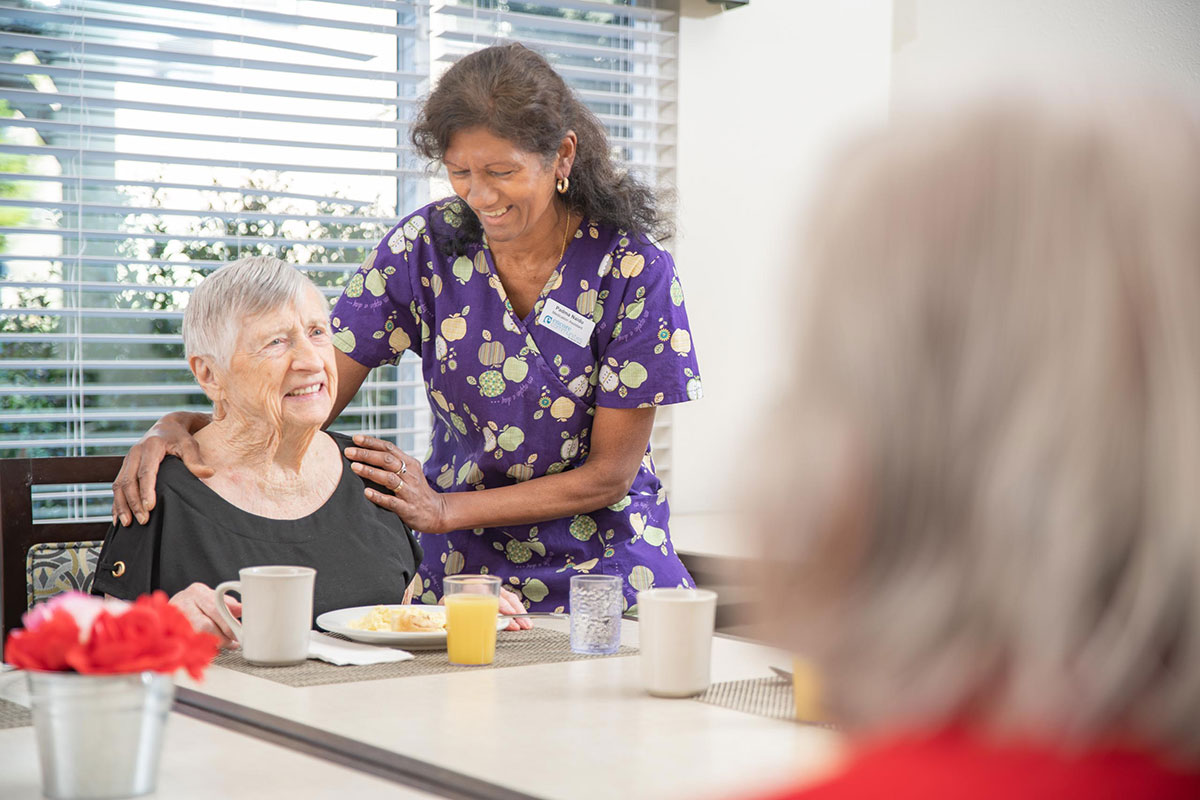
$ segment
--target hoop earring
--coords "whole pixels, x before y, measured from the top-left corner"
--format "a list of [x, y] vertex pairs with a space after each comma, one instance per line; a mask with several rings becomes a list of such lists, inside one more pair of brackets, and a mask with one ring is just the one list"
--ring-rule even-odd
[[564, 176], [558, 179], [556, 183], [556, 189], [559, 194], [564, 194], [568, 191], [570, 183], [568, 178]]

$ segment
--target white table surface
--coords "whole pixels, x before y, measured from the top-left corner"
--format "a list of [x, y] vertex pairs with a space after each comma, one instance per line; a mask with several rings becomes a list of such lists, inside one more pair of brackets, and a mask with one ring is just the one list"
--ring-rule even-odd
[[[827, 730], [716, 707], [692, 700], [652, 698], [641, 690], [637, 655], [498, 669], [463, 669], [443, 674], [297, 688], [223, 668], [210, 667], [202, 683], [180, 678], [181, 686], [539, 797], [577, 800], [624, 798], [733, 798], [784, 782], [820, 777], [836, 763], [841, 750], [841, 737]], [[713, 682], [770, 676], [769, 665], [789, 665], [788, 656], [753, 643], [718, 637], [713, 641]], [[623, 643], [636, 646], [637, 624], [624, 622]], [[538, 618], [536, 626], [566, 631], [566, 621]]]
[[[348, 768], [177, 713], [172, 713], [168, 720], [156, 792], [146, 797], [176, 800], [253, 799], [282, 797], [344, 799], [386, 797], [401, 800], [423, 800], [433, 796]], [[32, 800], [42, 797], [41, 780], [34, 729], [28, 726], [0, 730], [0, 798], [7, 800]], [[23, 705], [28, 703], [24, 677], [18, 673], [0, 673], [0, 696]]]

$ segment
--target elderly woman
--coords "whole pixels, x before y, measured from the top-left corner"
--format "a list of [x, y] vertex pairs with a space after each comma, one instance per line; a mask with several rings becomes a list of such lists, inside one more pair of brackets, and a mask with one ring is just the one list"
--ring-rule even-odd
[[[670, 233], [648, 189], [614, 166], [603, 126], [541, 56], [517, 44], [488, 48], [460, 59], [442, 78], [411, 128], [416, 150], [444, 166], [456, 195], [430, 204], [403, 218], [369, 255], [338, 302], [332, 318], [339, 388], [329, 413], [330, 421], [346, 406], [373, 367], [395, 362], [408, 350], [420, 358], [433, 416], [432, 451], [423, 463], [385, 442], [359, 436], [346, 452], [359, 474], [387, 488], [367, 491], [370, 500], [394, 512], [419, 532], [426, 554], [422, 602], [437, 602], [444, 574], [485, 571], [499, 576], [534, 610], [557, 610], [567, 606], [569, 577], [586, 572], [620, 575], [630, 606], [638, 589], [692, 584], [670, 541], [668, 503], [650, 455], [649, 441], [656, 407], [700, 397], [701, 387], [678, 276], [671, 256], [652, 237]], [[115, 485], [115, 516], [125, 524], [152, 509], [154, 467], [165, 451], [181, 455], [199, 475], [207, 471], [188, 434], [208, 424], [205, 416], [174, 414], [161, 421], [131, 453]]]
[[354, 473], [344, 455], [350, 438], [321, 430], [338, 395], [338, 381], [327, 302], [314, 285], [295, 268], [271, 257], [255, 257], [235, 262], [216, 271], [196, 288], [184, 316], [183, 336], [190, 369], [214, 405], [211, 423], [196, 434], [196, 445], [211, 477], [198, 479], [177, 459], [168, 457], [159, 470], [156, 501], [147, 519], [128, 528], [113, 526], [104, 542], [93, 590], [129, 599], [153, 589], [164, 589], [198, 629], [217, 633], [228, 646], [232, 634], [215, 610], [213, 585], [236, 577], [240, 567], [270, 562], [316, 567], [313, 612], [378, 603], [400, 603], [421, 559], [421, 547], [397, 516], [365, 499], [364, 480]]
[[843, 773], [818, 787], [779, 794], [780, 798], [1200, 798], [1200, 158], [1200, 125], [1176, 109], [1141, 102], [1092, 111], [1007, 105], [946, 118], [902, 123], [853, 151], [824, 194], [806, 263], [818, 271], [789, 393], [787, 451], [804, 455], [768, 486], [764, 570], [779, 641], [814, 658], [827, 682], [826, 708], [860, 746]]

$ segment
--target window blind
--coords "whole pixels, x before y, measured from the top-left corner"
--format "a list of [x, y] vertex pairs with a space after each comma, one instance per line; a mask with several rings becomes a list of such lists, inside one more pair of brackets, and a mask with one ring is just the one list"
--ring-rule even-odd
[[[177, 408], [205, 410], [210, 406], [186, 369], [179, 326], [189, 290], [216, 265], [247, 255], [272, 254], [300, 264], [331, 297], [394, 219], [397, 207], [421, 202], [428, 194], [428, 179], [404, 144], [406, 119], [428, 84], [424, 10], [406, 2], [105, 2], [67, 0], [0, 4], [0, 126], [0, 300], [0, 456], [123, 453], [162, 413]], [[429, 419], [416, 364], [375, 371], [337, 427], [374, 430], [418, 450], [425, 446]]]
[[[430, 175], [407, 143], [407, 126], [432, 80], [465, 53], [501, 41], [517, 39], [545, 54], [606, 125], [617, 157], [654, 185], [673, 183], [674, 144], [675, 14], [652, 1], [526, 3], [480, 0], [439, 3], [374, 0], [289, 0], [110, 2], [95, 0], [0, 0], [0, 457], [123, 453], [161, 414], [174, 409], [208, 410], [208, 403], [185, 367], [179, 326], [190, 289], [216, 265], [247, 255], [271, 254], [300, 264], [331, 299], [396, 216], [449, 192], [444, 176]], [[336, 428], [374, 431], [419, 456], [427, 450], [430, 419], [418, 362], [407, 357], [397, 366], [374, 371]], [[105, 516], [109, 500], [104, 488], [54, 487], [38, 508], [38, 516]], [[669, 411], [662, 410], [654, 441], [661, 473], [669, 462]]]

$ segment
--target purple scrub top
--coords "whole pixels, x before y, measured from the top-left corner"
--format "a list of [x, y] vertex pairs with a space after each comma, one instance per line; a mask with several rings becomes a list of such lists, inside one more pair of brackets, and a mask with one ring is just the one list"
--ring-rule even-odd
[[[424, 462], [425, 478], [442, 492], [459, 492], [503, 486], [582, 466], [588, 456], [595, 407], [630, 408], [671, 404], [700, 398], [702, 390], [679, 279], [670, 253], [648, 240], [585, 218], [527, 318], [519, 320], [506, 297], [485, 241], [467, 245], [464, 255], [445, 255], [442, 246], [463, 223], [464, 203], [455, 196], [422, 208], [395, 225], [352, 278], [333, 311], [334, 344], [367, 368], [395, 362], [409, 349], [420, 358], [433, 416], [432, 447]], [[434, 604], [442, 597], [442, 577], [459, 573], [495, 574], [533, 610], [566, 610], [570, 577], [577, 574], [608, 574], [622, 577], [627, 608], [635, 606], [638, 589], [695, 585], [674, 551], [669, 532], [669, 505], [648, 448], [627, 496], [609, 507], [533, 524], [418, 535], [425, 554], [420, 602]]]

